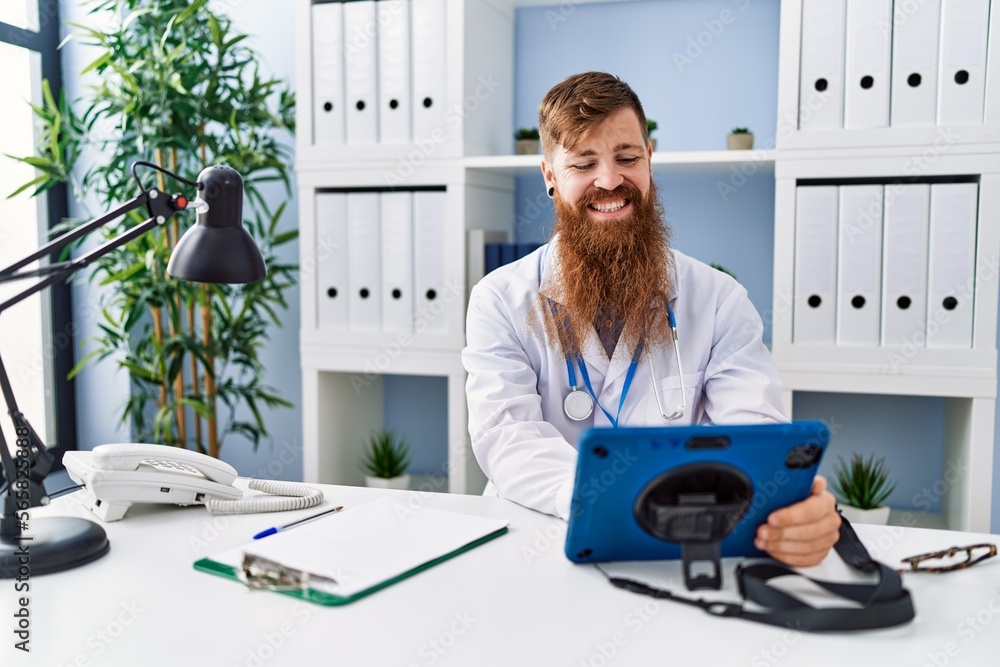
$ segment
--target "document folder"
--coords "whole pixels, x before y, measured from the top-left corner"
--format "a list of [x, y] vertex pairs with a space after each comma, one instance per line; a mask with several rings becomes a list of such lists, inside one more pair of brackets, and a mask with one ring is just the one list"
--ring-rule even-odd
[[987, 42], [990, 6], [989, 0], [950, 0], [942, 5], [937, 120], [938, 125], [955, 124], [978, 124], [983, 122], [985, 95]]
[[349, 298], [348, 259], [347, 194], [342, 193], [317, 193], [316, 198], [316, 234], [315, 251], [316, 267], [317, 323], [319, 328], [343, 330], [348, 329], [349, 315], [348, 302]]
[[349, 297], [348, 302], [349, 326], [352, 331], [377, 331], [381, 329], [381, 266], [379, 193], [362, 192], [347, 194], [348, 268]]
[[412, 332], [414, 327], [413, 238], [413, 194], [409, 192], [380, 192], [382, 292], [382, 331]]
[[445, 132], [445, 86], [446, 12], [445, 0], [413, 0], [411, 7], [412, 35], [412, 77], [413, 140], [429, 139], [435, 132]]
[[883, 346], [911, 345], [915, 347], [926, 346], [925, 330], [927, 307], [927, 271], [930, 187], [927, 183], [886, 186], [884, 216], [882, 325], [881, 342]]
[[323, 605], [344, 605], [382, 589], [487, 542], [507, 532], [507, 521], [421, 507], [416, 509], [404, 502], [388, 498], [381, 498], [342, 511], [195, 562], [194, 569], [245, 582], [250, 588], [262, 588]]
[[379, 142], [385, 144], [408, 143], [411, 139], [410, 48], [409, 40], [410, 34], [409, 3], [401, 0], [379, 0], [376, 5], [380, 23], [378, 37], [378, 96], [380, 107], [378, 114], [379, 132]]
[[837, 329], [836, 344], [841, 345], [877, 346], [880, 342], [882, 253], [883, 186], [879, 185], [840, 186], [839, 220], [840, 228], [838, 259]]
[[828, 129], [843, 129], [844, 95], [844, 66], [846, 15], [846, 0], [803, 0], [799, 107], [800, 111], [799, 126], [801, 130]]
[[343, 5], [339, 3], [312, 4], [312, 35], [313, 57], [312, 67], [313, 87], [313, 122], [314, 126], [313, 139], [315, 144], [343, 145], [345, 141], [345, 96], [343, 24]]
[[848, 129], [855, 128], [880, 128], [889, 126], [889, 100], [892, 6], [892, 0], [848, 0], [846, 36], [846, 70], [844, 127]]
[[793, 325], [793, 343], [798, 344], [833, 344], [835, 336], [838, 220], [838, 188], [834, 186], [799, 186], [796, 192]]
[[973, 344], [973, 315], [976, 284], [976, 250], [978, 187], [977, 183], [947, 183], [931, 185], [930, 214], [930, 241], [928, 282], [927, 347], [970, 348]]
[[378, 81], [377, 59], [376, 8], [374, 0], [343, 3], [344, 19], [344, 54], [346, 73], [346, 143], [352, 145], [374, 144], [378, 142], [377, 98]]
[[891, 126], [935, 125], [936, 117], [937, 85], [938, 72], [937, 67], [940, 20], [940, 0], [927, 0], [916, 4], [916, 9], [893, 27], [891, 103]]

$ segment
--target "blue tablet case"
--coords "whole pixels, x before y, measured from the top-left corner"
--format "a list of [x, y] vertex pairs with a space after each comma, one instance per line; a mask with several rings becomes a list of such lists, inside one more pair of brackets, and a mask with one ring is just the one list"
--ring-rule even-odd
[[[806, 498], [830, 437], [824, 423], [803, 421], [783, 424], [728, 425], [634, 428], [596, 428], [586, 431], [581, 438], [565, 551], [568, 558], [575, 562], [670, 559], [681, 558], [681, 544], [657, 538], [640, 524], [640, 506], [652, 491], [662, 488], [662, 480], [667, 477], [684, 479], [687, 470], [721, 469], [753, 487], [744, 514], [719, 544], [719, 556], [764, 556], [753, 544], [757, 529], [771, 512]], [[707, 494], [687, 493], [689, 503]], [[693, 526], [692, 534], [698, 534], [698, 525]]]

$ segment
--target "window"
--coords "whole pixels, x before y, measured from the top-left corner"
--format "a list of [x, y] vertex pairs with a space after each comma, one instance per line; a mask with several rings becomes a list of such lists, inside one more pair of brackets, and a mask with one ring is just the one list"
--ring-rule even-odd
[[[58, 45], [58, 0], [4, 0], [0, 5], [0, 86], [4, 93], [0, 98], [0, 269], [5, 267], [38, 248], [47, 239], [47, 229], [56, 224], [66, 215], [66, 188], [55, 188], [41, 196], [32, 198], [25, 192], [11, 200], [6, 197], [17, 188], [35, 177], [34, 168], [3, 155], [27, 156], [34, 152], [34, 117], [28, 103], [41, 104], [41, 80], [47, 77], [55, 95], [61, 88]], [[0, 352], [19, 407], [45, 444], [59, 443], [58, 460], [63, 449], [75, 447], [75, 412], [72, 385], [63, 379], [73, 363], [72, 337], [52, 335], [56, 331], [70, 331], [71, 314], [68, 285], [57, 284], [0, 313]], [[31, 279], [0, 283], [0, 304], [33, 284]], [[1, 404], [0, 424], [10, 447], [14, 443], [13, 432], [5, 404]]]

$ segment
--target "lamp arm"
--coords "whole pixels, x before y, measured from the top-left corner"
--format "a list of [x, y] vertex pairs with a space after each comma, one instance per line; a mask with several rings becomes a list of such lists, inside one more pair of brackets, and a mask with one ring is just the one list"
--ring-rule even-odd
[[[176, 211], [186, 208], [186, 202], [178, 205], [176, 197], [171, 197], [154, 188], [141, 194], [115, 210], [59, 237], [42, 248], [0, 272], [0, 283], [4, 278], [15, 279], [21, 277], [16, 270], [52, 252], [56, 252], [72, 241], [143, 205], [148, 205], [152, 216], [142, 223], [133, 227], [88, 253], [72, 261], [53, 265], [50, 275], [0, 304], [0, 313], [49, 286], [69, 277], [98, 259], [169, 220]], [[28, 272], [24, 277], [37, 277], [36, 272]]]

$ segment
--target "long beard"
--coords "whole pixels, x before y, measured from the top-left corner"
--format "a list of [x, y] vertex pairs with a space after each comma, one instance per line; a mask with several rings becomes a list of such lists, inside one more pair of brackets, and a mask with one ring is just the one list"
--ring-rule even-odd
[[[556, 199], [557, 220], [552, 232], [559, 235], [559, 271], [549, 292], [560, 305], [557, 316], [553, 316], [547, 302], [541, 304], [545, 309], [547, 327], [552, 339], [558, 341], [566, 354], [579, 354], [591, 325], [601, 332], [621, 330], [620, 342], [633, 351], [641, 338], [647, 347], [669, 341], [669, 326], [666, 315], [665, 300], [672, 291], [669, 246], [669, 233], [655, 183], [651, 182], [645, 199], [636, 188], [624, 184], [610, 193], [594, 193], [572, 206], [561, 199]], [[595, 201], [622, 198], [632, 202], [632, 212], [622, 220], [596, 221], [587, 214], [588, 206]]]

